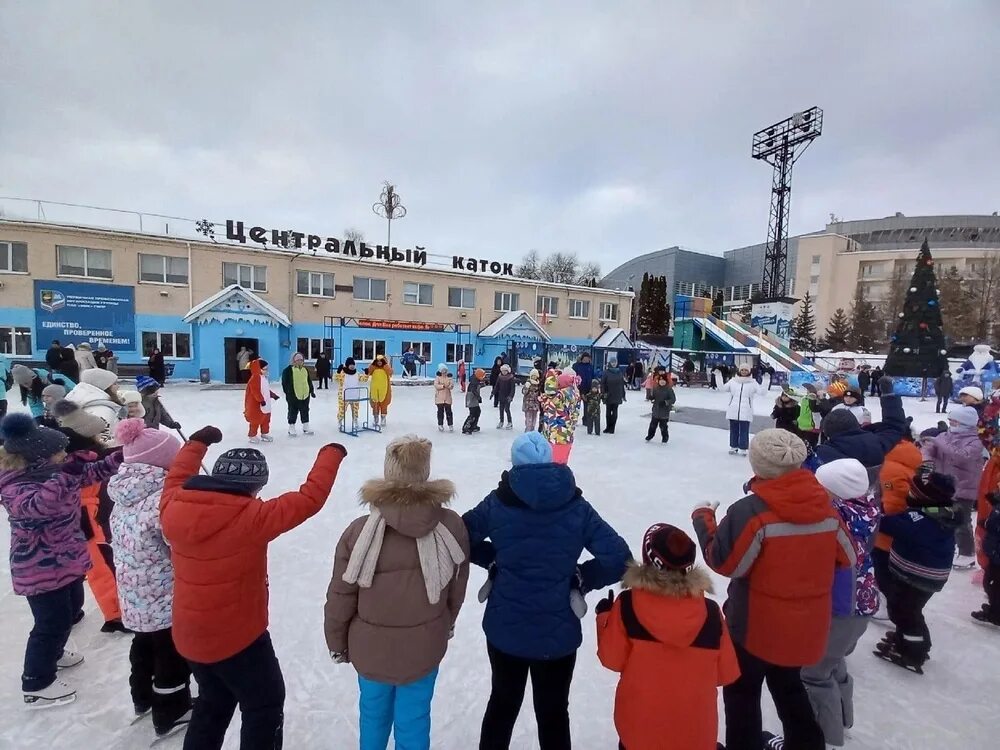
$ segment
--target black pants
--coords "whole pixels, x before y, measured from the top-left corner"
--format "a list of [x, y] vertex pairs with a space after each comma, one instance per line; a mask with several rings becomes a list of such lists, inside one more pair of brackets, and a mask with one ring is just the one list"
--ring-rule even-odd
[[505, 423], [512, 424], [511, 405], [511, 401], [502, 400], [499, 405], [500, 413], [500, 424]]
[[283, 714], [285, 688], [279, 664], [274, 652], [268, 632], [266, 632], [247, 648], [232, 657], [213, 664], [189, 663], [199, 688], [191, 722], [185, 738], [184, 750], [220, 750], [237, 705], [241, 712], [240, 750], [280, 750], [282, 746]]
[[540, 750], [570, 750], [571, 746], [568, 706], [569, 692], [576, 660], [576, 653], [559, 659], [548, 661], [523, 659], [506, 654], [488, 645], [488, 652], [492, 673], [492, 690], [482, 726], [479, 750], [507, 750], [510, 746], [512, 733], [523, 701], [527, 680], [530, 673]]
[[583, 417], [583, 424], [587, 429], [587, 434], [601, 434], [601, 416], [599, 407], [595, 413], [589, 412], [585, 406]]
[[994, 618], [1000, 618], [1000, 565], [990, 562], [985, 570], [984, 575], [983, 585], [988, 599], [990, 611]]
[[958, 554], [962, 556], [971, 557], [975, 555], [975, 540], [973, 526], [973, 517], [976, 512], [976, 499], [955, 498], [955, 504], [957, 526], [955, 536]]
[[878, 548], [871, 549], [871, 555], [873, 566], [873, 570], [877, 586], [880, 592], [888, 599], [895, 586], [896, 579], [892, 575], [889, 568], [889, 552]]
[[946, 413], [949, 401], [949, 394], [938, 394], [937, 396], [935, 413]]
[[72, 628], [74, 617], [82, 609], [84, 598], [83, 577], [69, 584], [53, 591], [26, 597], [34, 620], [34, 625], [29, 634], [26, 646], [22, 679], [22, 690], [26, 692], [42, 690], [54, 682], [57, 671], [57, 661], [61, 657]]
[[160, 731], [166, 730], [192, 707], [189, 685], [190, 669], [187, 663], [178, 653], [173, 642], [171, 628], [154, 632], [136, 633], [133, 639], [129, 656], [131, 666], [130, 685], [133, 704], [138, 708], [151, 708], [154, 728]]
[[739, 644], [734, 644], [741, 672], [739, 679], [734, 683], [723, 688], [726, 722], [726, 750], [761, 750], [762, 721], [760, 704], [762, 687], [765, 682], [774, 702], [781, 723], [786, 747], [790, 750], [825, 750], [825, 744], [822, 731], [817, 722], [807, 693], [800, 677], [800, 669], [796, 667], [781, 667], [766, 662], [750, 654]]
[[900, 579], [896, 579], [894, 584], [886, 594], [889, 618], [896, 627], [896, 640], [900, 652], [919, 663], [926, 660], [932, 645], [929, 630], [923, 614], [924, 608], [932, 596], [932, 592], [921, 590]]
[[463, 433], [470, 433], [477, 428], [482, 411], [480, 406], [469, 407], [469, 413], [463, 425]]
[[647, 441], [652, 440], [658, 428], [661, 434], [661, 438], [664, 443], [669, 442], [669, 420], [652, 417], [649, 426], [646, 439]]
[[8, 402], [6, 398], [2, 398], [4, 399], [0, 399], [0, 420], [6, 415], [8, 407]]
[[606, 425], [605, 433], [614, 434], [618, 417], [619, 404], [612, 404], [608, 403], [606, 406]]
[[297, 417], [301, 417], [302, 425], [309, 424], [309, 398], [303, 400], [291, 399], [287, 399], [288, 425], [295, 425]]
[[451, 404], [437, 404], [437, 422], [439, 426], [443, 426], [446, 417], [448, 426], [453, 426], [453, 413]]
[[871, 384], [870, 395], [873, 396], [881, 396], [881, 391], [880, 387], [876, 381]]
[[328, 376], [318, 376], [318, 389], [329, 389], [330, 377]]

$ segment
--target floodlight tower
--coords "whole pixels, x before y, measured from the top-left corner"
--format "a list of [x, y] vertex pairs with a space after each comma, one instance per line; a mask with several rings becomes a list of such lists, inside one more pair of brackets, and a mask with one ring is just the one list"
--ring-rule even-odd
[[[762, 284], [763, 303], [784, 303], [789, 314], [792, 300], [788, 297], [788, 262], [787, 241], [793, 164], [822, 132], [823, 110], [817, 107], [812, 107], [754, 133], [752, 147], [752, 158], [764, 161], [773, 166], [772, 190], [769, 225]], [[775, 328], [784, 329], [779, 322], [783, 314], [775, 308], [761, 317], [769, 320], [776, 315]], [[788, 333], [782, 330], [774, 330], [778, 335], [787, 338]]]

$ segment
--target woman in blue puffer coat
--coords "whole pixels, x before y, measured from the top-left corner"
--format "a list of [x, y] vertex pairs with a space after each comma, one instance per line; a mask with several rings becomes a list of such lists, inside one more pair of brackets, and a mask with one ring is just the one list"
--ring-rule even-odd
[[[568, 700], [577, 650], [582, 642], [580, 619], [586, 611], [579, 594], [618, 582], [630, 557], [627, 544], [600, 516], [583, 497], [568, 466], [552, 463], [552, 447], [537, 431], [519, 435], [512, 447], [512, 469], [503, 473], [498, 488], [463, 518], [470, 534], [471, 562], [489, 569], [489, 580], [479, 597], [489, 596], [483, 623], [492, 671], [492, 691], [482, 728], [479, 750], [507, 750], [530, 673], [541, 749], [570, 748]], [[584, 548], [595, 557], [583, 564], [577, 563]]]

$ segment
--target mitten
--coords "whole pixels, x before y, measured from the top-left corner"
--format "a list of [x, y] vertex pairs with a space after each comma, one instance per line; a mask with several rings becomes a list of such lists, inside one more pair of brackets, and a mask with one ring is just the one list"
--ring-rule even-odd
[[497, 574], [497, 568], [495, 562], [489, 566], [487, 573], [487, 580], [480, 589], [478, 593], [478, 601], [482, 603], [486, 602], [490, 595], [493, 585], [494, 580]]
[[607, 596], [601, 599], [597, 604], [595, 608], [595, 614], [599, 615], [611, 611], [615, 600], [615, 596], [613, 590], [609, 590]]
[[695, 505], [693, 509], [693, 513], [697, 513], [703, 510], [708, 510], [714, 515], [718, 508], [720, 504], [719, 502], [703, 502]]
[[205, 426], [191, 435], [189, 439], [190, 442], [199, 442], [207, 446], [222, 442], [222, 433], [217, 427], [211, 426]]

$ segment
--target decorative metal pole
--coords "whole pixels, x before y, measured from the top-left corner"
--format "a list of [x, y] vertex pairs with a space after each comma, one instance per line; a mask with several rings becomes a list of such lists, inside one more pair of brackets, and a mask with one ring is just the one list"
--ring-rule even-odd
[[407, 213], [406, 208], [402, 205], [400, 196], [396, 191], [393, 185], [386, 181], [378, 202], [374, 203], [372, 208], [374, 213], [379, 216], [387, 219], [387, 251], [391, 246], [391, 223], [393, 219], [402, 219]]

